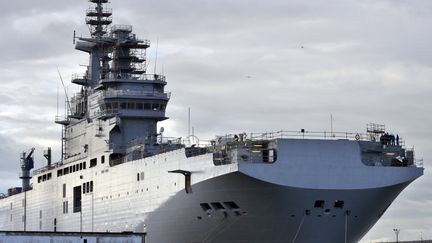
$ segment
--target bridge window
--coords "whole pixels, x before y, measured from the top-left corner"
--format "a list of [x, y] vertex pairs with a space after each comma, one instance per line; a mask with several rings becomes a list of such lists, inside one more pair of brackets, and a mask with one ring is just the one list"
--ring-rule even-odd
[[118, 102], [113, 102], [112, 105], [112, 107], [114, 111], [118, 110], [119, 106]]
[[159, 110], [159, 104], [155, 103], [156, 104], [152, 104], [152, 110], [157, 111], [155, 110]]

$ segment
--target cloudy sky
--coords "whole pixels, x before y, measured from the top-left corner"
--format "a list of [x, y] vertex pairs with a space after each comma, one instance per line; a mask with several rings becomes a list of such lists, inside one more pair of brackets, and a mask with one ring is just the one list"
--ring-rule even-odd
[[[150, 70], [154, 70], [156, 41], [159, 55], [156, 70], [168, 76], [167, 89], [173, 93], [167, 113], [171, 119], [163, 123], [167, 136], [185, 136], [187, 132], [187, 109], [191, 106], [193, 127], [197, 136], [207, 140], [217, 134], [287, 130], [330, 131], [330, 113], [334, 118], [333, 126], [336, 131], [363, 132], [369, 122], [382, 123], [391, 132], [400, 134], [409, 146], [415, 146], [417, 158], [423, 158], [426, 169], [432, 165], [432, 47], [432, 35], [429, 28], [432, 24], [432, 1], [428, 0], [228, 0], [113, 0], [114, 22], [120, 24], [134, 24], [134, 30], [139, 36], [152, 40], [153, 48], [148, 52]], [[84, 11], [89, 5], [87, 1], [55, 0], [17, 1], [0, 1], [0, 81], [0, 191], [5, 191], [7, 187], [18, 185], [19, 153], [35, 146], [38, 167], [44, 164], [42, 153], [45, 147], [52, 146], [58, 160], [60, 144], [60, 128], [52, 122], [57, 113], [57, 89], [62, 90], [56, 67], [68, 83], [72, 74], [85, 71], [80, 65], [87, 64], [87, 55], [74, 50], [72, 42], [73, 29], [80, 36], [87, 36], [88, 30], [84, 23]], [[427, 238], [432, 240], [432, 180], [427, 169], [425, 175], [402, 193], [379, 222], [364, 238], [362, 242], [375, 242], [394, 239], [393, 228], [401, 228], [400, 240]], [[67, 85], [70, 95], [78, 89], [72, 85]], [[60, 114], [63, 106], [60, 101]]]

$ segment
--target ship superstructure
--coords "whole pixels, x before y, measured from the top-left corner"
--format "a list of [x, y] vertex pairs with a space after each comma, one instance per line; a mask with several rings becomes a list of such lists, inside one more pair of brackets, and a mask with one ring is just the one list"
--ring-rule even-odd
[[111, 164], [124, 162], [127, 151], [127, 145], [137, 139], [145, 140], [145, 146], [140, 149], [141, 156], [155, 154], [159, 148], [155, 147], [157, 135], [157, 122], [167, 119], [164, 112], [171, 94], [163, 91], [166, 84], [164, 76], [155, 74], [149, 75], [146, 71], [146, 50], [151, 45], [148, 40], [138, 39], [132, 31], [132, 26], [122, 25], [111, 26], [112, 18], [112, 11], [103, 7], [107, 0], [91, 0], [96, 6], [86, 11], [86, 22], [89, 26], [91, 38], [78, 38], [76, 49], [89, 54], [89, 65], [85, 74], [74, 75], [72, 82], [82, 86], [81, 92], [72, 97], [69, 108], [70, 112], [65, 119], [58, 119], [57, 123], [64, 125], [63, 148], [62, 155], [65, 163], [104, 152], [110, 149], [112, 150], [108, 158]]
[[56, 122], [63, 126], [61, 162], [51, 164], [51, 149], [45, 153], [48, 165], [29, 173], [33, 166], [33, 149], [21, 156], [23, 187], [12, 190], [0, 202], [0, 230], [88, 232], [146, 232], [149, 243], [234, 242], [294, 242], [313, 243], [356, 242], [372, 227], [402, 190], [423, 173], [423, 168], [416, 163], [413, 150], [405, 148], [402, 138], [386, 133], [384, 126], [372, 124], [367, 127], [367, 133], [315, 133], [303, 130], [299, 131], [258, 134], [240, 134], [220, 136], [206, 144], [186, 143], [180, 138], [166, 138], [157, 128], [157, 122], [167, 119], [165, 112], [170, 96], [165, 90], [165, 76], [146, 73], [146, 51], [151, 42], [137, 38], [130, 26], [112, 25], [112, 11], [104, 6], [109, 0], [89, 0], [93, 5], [86, 13], [86, 22], [89, 26], [91, 38], [78, 38], [76, 49], [89, 54], [89, 64], [85, 73], [73, 76], [72, 82], [81, 86], [81, 91], [69, 100], [66, 117], [56, 117]]

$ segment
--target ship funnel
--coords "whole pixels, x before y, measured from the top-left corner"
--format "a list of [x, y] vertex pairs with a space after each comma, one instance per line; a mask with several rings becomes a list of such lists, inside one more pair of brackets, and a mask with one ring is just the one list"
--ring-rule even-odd
[[31, 189], [30, 185], [30, 181], [31, 177], [30, 174], [30, 170], [34, 168], [33, 154], [35, 149], [36, 148], [32, 148], [28, 154], [25, 152], [24, 151], [21, 155], [21, 168], [22, 172], [21, 173], [20, 178], [22, 181], [22, 188], [23, 192], [27, 191]]

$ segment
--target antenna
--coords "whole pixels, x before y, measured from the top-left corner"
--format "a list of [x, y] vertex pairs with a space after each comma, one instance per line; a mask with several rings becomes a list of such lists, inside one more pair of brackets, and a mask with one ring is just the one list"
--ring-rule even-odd
[[333, 117], [331, 113], [330, 116], [330, 121], [331, 125], [330, 123], [331, 127], [331, 136], [333, 136]]
[[58, 117], [59, 111], [59, 88], [57, 84], [57, 102], [56, 106], [57, 110], [56, 113], [56, 117]]
[[154, 69], [154, 74], [156, 74], [157, 65], [158, 53], [158, 39], [157, 37], [156, 52], [155, 62]]
[[62, 84], [64, 91], [67, 104], [67, 107], [68, 111], [71, 111], [71, 109], [70, 105], [67, 91], [62, 77], [58, 66], [57, 65], [57, 70]]
[[190, 127], [191, 113], [191, 109], [189, 106], [188, 111], [188, 138], [191, 134], [190, 131]]

